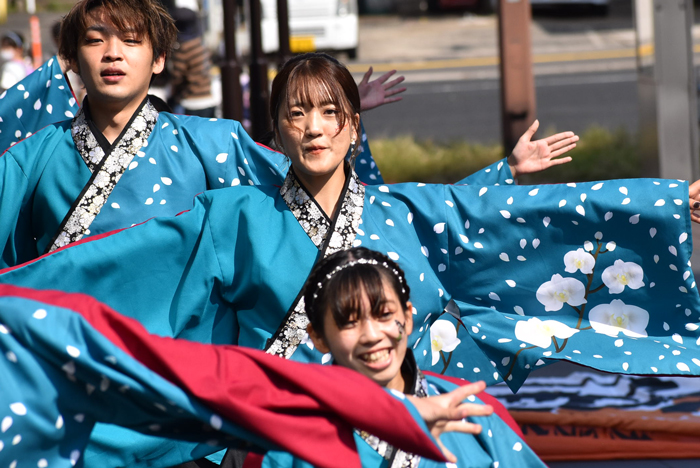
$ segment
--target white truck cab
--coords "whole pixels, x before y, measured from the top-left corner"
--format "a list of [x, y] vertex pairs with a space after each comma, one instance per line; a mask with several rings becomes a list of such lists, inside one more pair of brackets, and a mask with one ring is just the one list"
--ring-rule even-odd
[[[358, 13], [357, 0], [288, 0], [290, 36], [290, 48], [293, 53], [320, 51], [339, 51], [346, 52], [352, 60], [356, 58], [359, 38], [358, 25]], [[276, 0], [261, 0], [262, 12], [262, 35], [263, 51], [268, 54], [279, 49]]]

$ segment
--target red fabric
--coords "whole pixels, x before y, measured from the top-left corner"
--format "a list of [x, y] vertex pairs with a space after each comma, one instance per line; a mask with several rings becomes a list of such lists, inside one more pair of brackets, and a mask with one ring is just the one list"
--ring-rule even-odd
[[[489, 404], [494, 408], [494, 412], [521, 438], [526, 439], [519, 425], [504, 406], [494, 397], [484, 391], [477, 395], [485, 404]], [[431, 375], [443, 379], [460, 386], [468, 384], [471, 382], [459, 378], [443, 375], [428, 371], [421, 371], [427, 375]]]
[[131, 356], [172, 383], [184, 389], [230, 420], [316, 466], [325, 467], [359, 467], [360, 463], [354, 443], [352, 429], [356, 427], [369, 432], [393, 445], [431, 459], [445, 461], [444, 457], [429, 437], [420, 429], [404, 406], [371, 380], [351, 370], [336, 366], [325, 366], [295, 363], [256, 350], [233, 346], [216, 346], [151, 335], [135, 320], [122, 316], [91, 297], [81, 294], [70, 294], [57, 291], [42, 291], [0, 284], [0, 296], [22, 297], [69, 309], [78, 313], [96, 330]]
[[264, 460], [264, 455], [258, 454], [253, 452], [249, 452], [244, 461], [242, 468], [261, 468]]

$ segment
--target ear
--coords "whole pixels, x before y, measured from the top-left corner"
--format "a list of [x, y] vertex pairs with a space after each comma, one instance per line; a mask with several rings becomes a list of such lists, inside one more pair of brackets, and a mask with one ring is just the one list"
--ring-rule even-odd
[[80, 71], [77, 59], [72, 59], [68, 61], [68, 67], [71, 71], [80, 76]]
[[161, 55], [157, 56], [153, 62], [152, 69], [153, 74], [160, 74], [164, 69], [165, 62], [166, 58], [165, 54], [159, 54]]
[[320, 335], [316, 333], [311, 324], [307, 324], [307, 331], [314, 345], [318, 351], [324, 354], [329, 353], [330, 350], [326, 343], [324, 338]]
[[406, 308], [404, 313], [405, 323], [405, 328], [407, 335], [412, 334], [413, 330], [413, 308], [412, 304], [409, 300], [406, 304]]
[[353, 117], [353, 132], [352, 139], [353, 139], [359, 143], [360, 123], [360, 118], [359, 114], [355, 113]]

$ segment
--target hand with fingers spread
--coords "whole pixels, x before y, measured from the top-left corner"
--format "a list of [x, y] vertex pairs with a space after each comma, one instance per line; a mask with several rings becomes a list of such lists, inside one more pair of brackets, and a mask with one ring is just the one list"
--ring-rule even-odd
[[481, 431], [481, 425], [465, 421], [468, 416], [487, 416], [493, 414], [493, 408], [489, 405], [463, 403], [467, 397], [477, 394], [484, 390], [486, 386], [484, 381], [474, 383], [462, 386], [446, 394], [427, 398], [419, 398], [407, 396], [418, 410], [447, 459], [454, 464], [458, 460], [440, 441], [440, 435], [446, 432], [458, 432], [478, 435]]
[[576, 147], [576, 143], [580, 138], [572, 132], [564, 132], [556, 134], [544, 139], [531, 141], [539, 126], [539, 121], [535, 120], [525, 133], [521, 136], [512, 153], [508, 158], [508, 162], [514, 178], [522, 174], [539, 172], [553, 166], [568, 163], [573, 159], [569, 156], [560, 158], [558, 157], [569, 151]]
[[363, 77], [358, 86], [361, 102], [361, 110], [366, 111], [380, 106], [386, 104], [396, 102], [402, 100], [402, 97], [396, 95], [404, 92], [406, 87], [396, 88], [394, 87], [406, 80], [402, 75], [390, 81], [388, 81], [396, 72], [396, 70], [391, 70], [371, 82], [370, 79], [374, 69], [370, 67]]
[[691, 216], [691, 220], [696, 223], [700, 223], [700, 180], [699, 180], [692, 183], [689, 187], [689, 200]]

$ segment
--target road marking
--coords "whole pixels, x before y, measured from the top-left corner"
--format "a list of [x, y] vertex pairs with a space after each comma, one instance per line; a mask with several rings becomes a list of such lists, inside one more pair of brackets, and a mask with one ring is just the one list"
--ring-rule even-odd
[[[385, 72], [396, 69], [402, 72], [422, 70], [448, 69], [493, 66], [499, 65], [499, 57], [490, 56], [488, 57], [479, 57], [437, 60], [432, 61], [428, 60], [404, 62], [394, 62], [371, 64], [375, 72]], [[569, 62], [632, 58], [636, 58], [635, 48], [627, 48], [623, 49], [616, 49], [538, 54], [534, 55], [532, 60], [533, 64], [539, 64], [559, 62]], [[347, 64], [348, 69], [353, 73], [364, 73], [370, 64], [366, 63]], [[653, 45], [639, 46], [639, 54], [644, 57], [653, 54]], [[693, 53], [700, 53], [700, 43], [693, 46]]]

